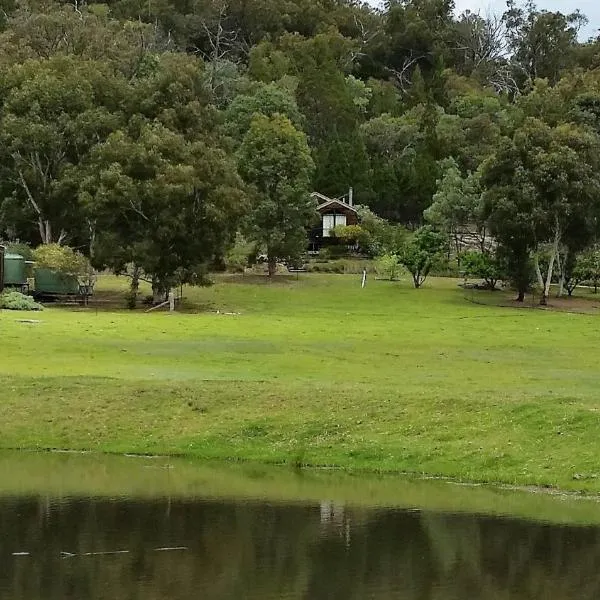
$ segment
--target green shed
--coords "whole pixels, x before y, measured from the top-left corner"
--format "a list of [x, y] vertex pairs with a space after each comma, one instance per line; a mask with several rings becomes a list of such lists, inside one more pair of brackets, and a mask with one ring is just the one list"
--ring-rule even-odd
[[80, 286], [77, 276], [65, 275], [44, 267], [36, 267], [34, 271], [34, 284], [36, 296], [51, 296], [76, 295], [80, 295]]
[[26, 261], [24, 257], [18, 254], [4, 252], [3, 267], [3, 281], [4, 287], [23, 287], [27, 285]]

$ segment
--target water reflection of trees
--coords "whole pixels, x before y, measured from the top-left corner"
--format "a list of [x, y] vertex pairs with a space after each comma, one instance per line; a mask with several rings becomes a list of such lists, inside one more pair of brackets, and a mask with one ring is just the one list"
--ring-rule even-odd
[[[600, 597], [600, 529], [557, 527], [506, 520], [400, 511], [355, 509], [327, 503], [315, 506], [219, 501], [161, 501], [138, 503], [130, 501], [73, 500], [56, 503], [32, 498], [28, 500], [5, 500], [0, 503], [0, 561], [0, 596], [17, 600], [98, 598], [159, 600], [201, 599], [341, 599], [462, 600], [466, 598], [493, 600], [538, 600], [593, 599]], [[80, 553], [128, 549], [129, 554], [81, 557]], [[187, 546], [186, 551], [156, 552], [156, 547]], [[14, 557], [13, 552], [30, 552], [30, 556]], [[61, 558], [61, 552], [74, 553], [75, 557]]]

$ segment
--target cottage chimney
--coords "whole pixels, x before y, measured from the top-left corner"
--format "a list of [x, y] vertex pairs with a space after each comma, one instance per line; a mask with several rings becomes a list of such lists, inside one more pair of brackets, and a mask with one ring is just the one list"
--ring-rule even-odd
[[351, 206], [353, 206], [353, 189], [351, 186], [349, 189], [348, 200], [348, 204]]

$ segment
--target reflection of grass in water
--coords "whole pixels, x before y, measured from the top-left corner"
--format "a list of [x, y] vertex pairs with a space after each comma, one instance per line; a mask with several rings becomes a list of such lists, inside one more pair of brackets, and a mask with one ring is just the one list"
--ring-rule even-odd
[[466, 512], [501, 515], [566, 524], [600, 524], [600, 505], [597, 500], [477, 486], [464, 486], [442, 481], [412, 479], [404, 477], [307, 470], [297, 471], [283, 467], [268, 467], [254, 463], [229, 465], [172, 458], [133, 458], [92, 455], [0, 452], [0, 496], [37, 495], [55, 498], [86, 496], [149, 498], [157, 497], [186, 498], [198, 497], [263, 499], [275, 502], [300, 502], [317, 503], [323, 500], [331, 500], [352, 506], [415, 508], [426, 510], [462, 513]]
[[[597, 390], [600, 382], [600, 356], [593, 349], [599, 336], [595, 316], [477, 306], [467, 302], [456, 281], [433, 280], [429, 287], [415, 292], [406, 283], [370, 282], [364, 290], [355, 276], [307, 275], [280, 283], [228, 284], [226, 278], [212, 288], [187, 290], [187, 303], [215, 306], [213, 314], [176, 314], [48, 309], [37, 325], [24, 325], [11, 314], [0, 313], [3, 349], [0, 365], [0, 446], [15, 448], [65, 448], [120, 452], [182, 454], [208, 458], [244, 459], [292, 464], [334, 465], [352, 469], [413, 472], [454, 477], [463, 480], [548, 485], [591, 491], [600, 491]], [[99, 285], [121, 294], [124, 282], [111, 277]]]

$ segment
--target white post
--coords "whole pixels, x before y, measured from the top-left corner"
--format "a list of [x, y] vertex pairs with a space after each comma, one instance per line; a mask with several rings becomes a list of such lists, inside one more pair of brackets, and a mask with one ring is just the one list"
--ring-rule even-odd
[[169, 311], [172, 312], [175, 310], [175, 299], [173, 291], [170, 291], [168, 296], [169, 304]]
[[367, 271], [365, 267], [363, 270], [363, 272], [361, 288], [364, 288], [366, 284], [367, 276]]

